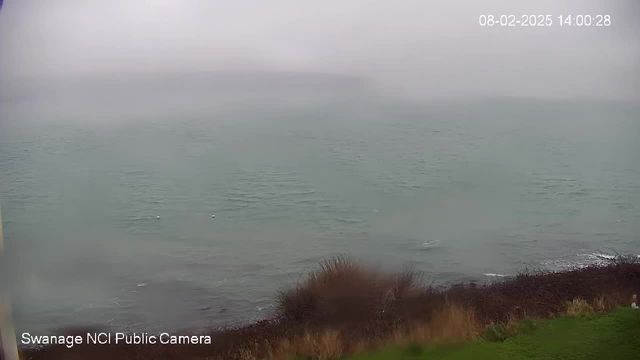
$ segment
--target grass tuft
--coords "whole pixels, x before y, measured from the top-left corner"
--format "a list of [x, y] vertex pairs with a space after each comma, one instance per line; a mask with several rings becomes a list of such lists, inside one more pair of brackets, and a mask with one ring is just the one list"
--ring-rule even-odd
[[564, 315], [571, 316], [588, 316], [594, 314], [594, 309], [589, 303], [582, 299], [577, 298], [573, 300], [567, 304], [567, 308]]

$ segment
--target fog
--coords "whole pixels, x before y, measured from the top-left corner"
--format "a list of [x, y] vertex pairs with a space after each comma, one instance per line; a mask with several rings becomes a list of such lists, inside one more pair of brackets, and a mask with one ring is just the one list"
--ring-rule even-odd
[[[592, 0], [470, 1], [384, 0], [5, 0], [0, 2], [0, 199], [4, 210], [7, 268], [0, 280], [10, 279], [18, 327], [40, 329], [64, 319], [70, 324], [88, 321], [120, 328], [147, 330], [159, 326], [194, 327], [248, 319], [270, 304], [272, 293], [325, 255], [342, 252], [398, 263], [409, 261], [442, 281], [476, 278], [484, 273], [511, 273], [527, 265], [582, 264], [605, 246], [621, 253], [638, 254], [639, 180], [640, 2]], [[551, 27], [481, 27], [478, 21], [481, 15], [552, 15]], [[592, 28], [560, 26], [558, 15], [610, 15], [611, 26]]]
[[[5, 87], [48, 79], [68, 79], [106, 76], [110, 74], [147, 72], [162, 73], [243, 72], [247, 71], [308, 72], [342, 74], [364, 78], [379, 90], [398, 96], [436, 97], [489, 95], [555, 98], [592, 98], [637, 100], [640, 57], [640, 5], [634, 1], [530, 1], [526, 2], [500, 1], [430, 1], [330, 0], [310, 2], [287, 0], [260, 1], [156, 0], [55, 0], [9, 0], [4, 2], [0, 19], [0, 73]], [[481, 27], [478, 22], [480, 14], [546, 14], [553, 15], [554, 24], [550, 27]], [[611, 14], [611, 27], [560, 27], [558, 14]]]

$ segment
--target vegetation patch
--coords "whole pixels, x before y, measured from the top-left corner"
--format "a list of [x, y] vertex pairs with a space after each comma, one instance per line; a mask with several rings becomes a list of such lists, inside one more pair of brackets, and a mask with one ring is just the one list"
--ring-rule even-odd
[[[466, 360], [470, 359], [505, 360], [534, 359], [547, 360], [598, 360], [602, 359], [621, 360], [637, 360], [640, 352], [640, 311], [628, 308], [619, 308], [613, 313], [594, 315], [590, 317], [578, 316], [566, 316], [538, 322], [534, 329], [528, 328], [530, 324], [523, 324], [528, 331], [524, 333], [511, 333], [499, 341], [481, 340], [464, 344], [445, 346], [431, 346], [425, 345], [418, 349], [406, 347], [388, 347], [376, 352], [365, 353], [345, 358], [349, 360], [428, 360]], [[409, 357], [408, 353], [415, 354]]]
[[[640, 260], [636, 257], [619, 257], [604, 265], [585, 267], [561, 272], [525, 271], [511, 279], [487, 284], [460, 283], [445, 287], [434, 287], [425, 283], [422, 274], [411, 269], [398, 273], [388, 273], [362, 264], [347, 256], [339, 256], [325, 261], [294, 286], [279, 292], [277, 309], [269, 319], [245, 326], [209, 332], [213, 340], [211, 345], [79, 345], [70, 349], [61, 346], [21, 349], [23, 358], [37, 360], [93, 359], [98, 360], [163, 359], [213, 359], [236, 360], [301, 358], [319, 360], [335, 359], [390, 345], [402, 348], [403, 356], [420, 357], [433, 356], [444, 349], [457, 349], [457, 344], [474, 342], [473, 359], [485, 349], [510, 343], [515, 334], [525, 340], [528, 333], [543, 331], [538, 319], [566, 316], [558, 324], [570, 331], [572, 322], [589, 322], [596, 318], [613, 321], [619, 318], [598, 317], [620, 305], [629, 306], [632, 294], [640, 293]], [[424, 353], [418, 350], [419, 344], [439, 344], [437, 349], [424, 348]], [[460, 351], [472, 351], [463, 346]]]

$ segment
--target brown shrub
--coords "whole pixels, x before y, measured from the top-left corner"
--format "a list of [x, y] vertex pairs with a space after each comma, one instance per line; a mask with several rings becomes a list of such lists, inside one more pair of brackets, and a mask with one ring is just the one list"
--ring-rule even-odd
[[389, 276], [376, 270], [368, 269], [348, 256], [340, 255], [322, 262], [317, 270], [310, 272], [305, 280], [289, 290], [280, 292], [278, 297], [277, 316], [284, 321], [319, 323], [353, 322], [375, 315], [381, 308], [384, 302], [392, 292], [393, 281]]

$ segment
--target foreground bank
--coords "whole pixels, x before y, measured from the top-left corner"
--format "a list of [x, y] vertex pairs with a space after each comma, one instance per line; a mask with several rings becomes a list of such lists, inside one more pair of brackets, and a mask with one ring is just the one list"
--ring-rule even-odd
[[640, 311], [625, 307], [621, 307], [611, 313], [599, 314], [593, 309], [586, 306], [578, 313], [548, 320], [535, 320], [529, 319], [510, 324], [514, 329], [511, 335], [503, 326], [497, 325], [486, 330], [477, 340], [462, 344], [434, 345], [416, 343], [398, 346], [389, 346], [374, 352], [361, 353], [344, 360], [514, 360], [532, 360], [536, 359], [555, 360], [599, 360], [603, 359], [618, 360], [637, 360], [640, 356]]
[[[437, 288], [427, 285], [420, 274], [411, 270], [391, 274], [361, 264], [348, 257], [340, 256], [323, 262], [296, 286], [279, 293], [277, 310], [270, 319], [246, 326], [196, 335], [210, 337], [212, 341], [198, 344], [126, 343], [98, 345], [82, 343], [75, 346], [50, 345], [34, 349], [22, 348], [22, 356], [26, 359], [40, 360], [77, 359], [237, 359], [285, 359], [298, 357], [328, 360], [351, 354], [361, 354], [393, 344], [417, 343], [422, 344], [463, 343], [472, 341], [495, 328], [495, 324], [512, 324], [519, 319], [548, 319], [566, 314], [569, 304], [581, 304], [597, 313], [607, 313], [621, 305], [629, 306], [632, 294], [640, 293], [640, 262], [637, 257], [617, 258], [605, 265], [588, 267], [559, 272], [527, 271], [505, 281], [489, 284], [457, 284], [444, 288]], [[87, 331], [75, 329], [66, 335], [86, 336]]]

